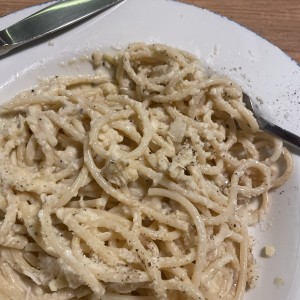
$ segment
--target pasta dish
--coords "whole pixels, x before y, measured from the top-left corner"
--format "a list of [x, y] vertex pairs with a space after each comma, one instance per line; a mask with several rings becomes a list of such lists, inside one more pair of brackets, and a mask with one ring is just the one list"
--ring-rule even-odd
[[63, 77], [57, 76], [43, 80], [39, 86], [21, 93], [0, 108], [0, 299], [39, 299], [102, 299], [106, 300], [189, 299], [205, 300], [242, 299], [246, 289], [254, 287], [258, 278], [255, 260], [252, 254], [253, 241], [247, 229], [261, 220], [267, 207], [269, 190], [284, 184], [292, 170], [292, 158], [282, 142], [259, 130], [256, 120], [242, 102], [242, 89], [230, 79], [207, 73], [197, 58], [181, 50], [159, 44], [136, 43], [114, 56], [95, 52], [91, 58], [96, 71], [94, 76]]

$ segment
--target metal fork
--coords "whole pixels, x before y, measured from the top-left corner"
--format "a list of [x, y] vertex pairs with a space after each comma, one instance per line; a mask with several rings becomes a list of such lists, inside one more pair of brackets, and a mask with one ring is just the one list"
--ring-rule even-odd
[[250, 98], [247, 94], [243, 93], [243, 100], [247, 108], [252, 111], [258, 123], [260, 129], [273, 135], [281, 139], [291, 145], [297, 148], [297, 150], [300, 150], [300, 138], [299, 136], [288, 131], [269, 121], [262, 117], [253, 104]]

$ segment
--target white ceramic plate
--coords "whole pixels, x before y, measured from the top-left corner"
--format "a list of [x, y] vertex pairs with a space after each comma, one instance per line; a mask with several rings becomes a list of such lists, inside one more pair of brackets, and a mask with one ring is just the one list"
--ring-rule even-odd
[[[300, 67], [276, 47], [239, 25], [225, 18], [205, 10], [172, 1], [162, 0], [128, 0], [120, 5], [69, 30], [51, 37], [22, 50], [0, 59], [0, 102], [2, 103], [23, 89], [37, 84], [38, 78], [60, 74], [80, 74], [92, 71], [83, 60], [76, 63], [67, 63], [74, 58], [88, 54], [94, 49], [122, 48], [130, 42], [138, 41], [153, 42], [161, 42], [181, 48], [195, 54], [211, 68], [219, 73], [226, 74], [239, 83], [253, 99], [260, 98], [264, 102], [259, 106], [267, 118], [295, 133], [300, 134]], [[259, 266], [260, 279], [256, 288], [246, 293], [246, 300], [257, 299], [290, 300], [300, 299], [300, 157], [294, 155], [295, 169], [287, 184], [272, 193], [272, 202], [266, 221], [252, 230], [255, 237], [255, 253]], [[41, 8], [37, 6], [0, 18], [0, 30]], [[276, 256], [268, 259], [260, 257], [261, 248], [270, 243], [276, 247]], [[276, 286], [273, 281], [277, 276], [285, 282], [283, 286]]]

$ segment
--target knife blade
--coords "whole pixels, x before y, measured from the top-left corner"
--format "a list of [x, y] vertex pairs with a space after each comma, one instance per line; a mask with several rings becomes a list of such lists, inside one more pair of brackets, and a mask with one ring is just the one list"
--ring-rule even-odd
[[4, 29], [0, 31], [0, 56], [5, 54], [15, 48], [57, 31], [73, 24], [95, 14], [105, 10], [123, 1], [124, 0], [62, 0], [51, 5]]

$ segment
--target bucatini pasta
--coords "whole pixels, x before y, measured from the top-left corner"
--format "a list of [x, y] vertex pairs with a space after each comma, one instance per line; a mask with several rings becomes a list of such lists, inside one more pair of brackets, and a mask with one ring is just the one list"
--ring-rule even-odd
[[[44, 80], [38, 87], [21, 93], [1, 108], [0, 151], [0, 299], [58, 299], [103, 299], [107, 300], [188, 299], [242, 299], [246, 286], [255, 287], [257, 274], [248, 227], [259, 222], [267, 206], [269, 190], [283, 184], [291, 172], [293, 160], [280, 141], [260, 131], [252, 113], [245, 108], [240, 87], [229, 79], [215, 75], [208, 76], [197, 59], [186, 52], [160, 44], [135, 43], [115, 56], [95, 54], [93, 58], [102, 71], [91, 77], [62, 78], [58, 76]], [[285, 161], [285, 172], [278, 168], [278, 159]]]

